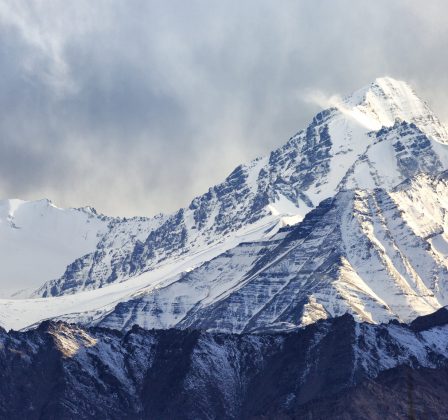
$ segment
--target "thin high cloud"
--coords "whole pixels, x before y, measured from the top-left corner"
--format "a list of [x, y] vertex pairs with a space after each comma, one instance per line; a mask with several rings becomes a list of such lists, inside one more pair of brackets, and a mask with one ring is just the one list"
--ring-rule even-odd
[[394, 1], [360, 2], [353, 0], [286, 1], [281, 3], [267, 0], [192, 2], [85, 0], [73, 2], [49, 0], [26, 1], [6, 0], [0, 4], [0, 64], [3, 72], [0, 82], [0, 196], [32, 199], [47, 197], [62, 206], [92, 205], [105, 213], [122, 215], [145, 214], [174, 210], [222, 179], [239, 163], [267, 153], [306, 125], [311, 117], [325, 104], [342, 105], [337, 97], [306, 98], [309, 92], [337, 92], [344, 95], [386, 74], [409, 81], [444, 120], [448, 120], [446, 58], [448, 31], [443, 18], [448, 11], [445, 1]]

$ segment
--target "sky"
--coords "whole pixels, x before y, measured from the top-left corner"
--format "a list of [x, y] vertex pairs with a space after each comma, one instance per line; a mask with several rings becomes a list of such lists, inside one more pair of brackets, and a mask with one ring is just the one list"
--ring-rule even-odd
[[444, 0], [296, 0], [187, 0], [107, 0], [33, 0], [1, 0], [0, 8], [0, 198], [51, 199], [57, 206], [72, 207], [92, 206], [102, 213], [121, 216], [146, 215], [174, 211], [225, 178], [238, 164], [269, 153], [306, 125], [319, 108], [309, 94], [345, 95], [385, 75], [408, 81], [422, 98], [426, 100], [443, 122], [448, 122], [448, 71], [448, 3]]

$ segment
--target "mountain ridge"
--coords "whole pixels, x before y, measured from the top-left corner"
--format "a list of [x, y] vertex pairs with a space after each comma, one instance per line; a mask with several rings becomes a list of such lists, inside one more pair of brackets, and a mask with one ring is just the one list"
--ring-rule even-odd
[[[87, 256], [76, 264], [83, 269], [68, 269], [64, 276], [44, 286], [37, 294], [44, 296], [75, 292], [86, 288], [84, 283], [87, 275], [95, 278], [88, 280], [94, 286], [125, 280], [129, 277], [157, 266], [160, 261], [191, 252], [232, 236], [233, 232], [269, 216], [269, 212], [290, 215], [296, 223], [322, 200], [334, 194], [340, 187], [339, 182], [351, 182], [352, 186], [363, 187], [385, 185], [391, 187], [416, 172], [416, 168], [409, 170], [402, 176], [399, 167], [396, 176], [365, 181], [353, 175], [351, 180], [343, 180], [352, 163], [346, 163], [347, 156], [353, 155], [353, 163], [372, 146], [370, 130], [365, 131], [356, 114], [377, 118], [379, 134], [399, 137], [400, 133], [394, 132], [404, 128], [396, 120], [409, 121], [405, 128], [415, 137], [422, 139], [425, 131], [435, 139], [429, 145], [438, 170], [448, 167], [448, 153], [440, 153], [440, 142], [448, 142], [448, 136], [443, 127], [425, 104], [419, 100], [406, 83], [387, 78], [379, 78], [372, 85], [351, 95], [358, 98], [353, 105], [354, 111], [347, 117], [346, 110], [331, 108], [318, 113], [306, 130], [300, 131], [285, 144], [271, 153], [268, 157], [255, 159], [250, 164], [238, 166], [223, 183], [209, 189], [207, 193], [192, 200], [190, 205], [167, 217], [166, 221], [143, 241], [135, 244], [132, 257], [115, 255], [115, 272], [103, 255], [98, 263], [94, 255]], [[390, 132], [379, 129], [385, 124], [391, 124]], [[399, 92], [403, 97], [391, 97], [391, 92]], [[84, 266], [94, 271], [93, 276], [86, 271]], [[65, 284], [74, 284], [67, 288]], [[435, 168], [429, 168], [433, 173]]]
[[[46, 321], [28, 332], [0, 331], [0, 362], [3, 368], [0, 373], [0, 416], [12, 419], [27, 417], [68, 418], [216, 418], [234, 419], [239, 418], [371, 418], [372, 413], [385, 419], [406, 418], [410, 402], [419, 401], [414, 408], [416, 415], [443, 418], [447, 408], [436, 401], [445, 401], [448, 355], [446, 323], [429, 323], [417, 333], [407, 325], [395, 323], [376, 325], [355, 322], [349, 314], [328, 320], [319, 321], [296, 332], [261, 334], [237, 334], [211, 333], [195, 330], [146, 330], [136, 326], [126, 333], [105, 328], [82, 328], [62, 322]], [[409, 379], [415, 383], [415, 389], [408, 389]]]
[[[376, 322], [391, 318], [406, 319], [430, 312], [445, 304], [446, 255], [448, 250], [445, 234], [446, 184], [442, 175], [448, 167], [447, 133], [437, 118], [406, 83], [389, 78], [379, 78], [375, 82], [317, 114], [309, 125], [267, 156], [237, 167], [225, 180], [175, 213], [154, 218], [129, 221], [113, 219], [95, 249], [71, 262], [61, 277], [49, 280], [34, 293], [34, 299], [0, 302], [0, 323], [20, 326], [19, 312], [27, 325], [55, 316], [87, 323], [126, 328], [137, 319], [146, 326], [170, 327], [175, 325], [238, 331], [268, 328], [293, 329], [322, 318], [349, 311], [361, 320]], [[279, 287], [294, 287], [289, 296], [302, 296], [276, 321], [263, 310], [252, 320], [253, 328], [239, 323], [238, 318], [247, 319], [248, 310], [272, 298], [278, 303]], [[286, 267], [287, 255], [257, 273], [256, 267], [262, 267], [263, 254], [269, 255], [290, 234], [287, 225], [307, 231], [309, 238], [294, 239], [296, 261], [306, 258], [303, 268], [292, 259]], [[377, 274], [390, 289], [389, 295], [379, 287], [366, 261], [379, 268]], [[307, 243], [323, 266], [314, 266], [301, 241]], [[242, 297], [239, 293], [258, 283], [253, 295]], [[415, 202], [421, 212], [428, 211], [434, 217], [432, 221], [415, 212]], [[333, 235], [333, 240], [319, 247], [314, 246], [327, 235]], [[337, 203], [346, 213], [335, 214], [329, 203]], [[223, 326], [206, 327], [220, 314]], [[229, 295], [242, 300], [236, 306], [227, 304]], [[217, 304], [214, 316], [200, 311]], [[300, 281], [284, 280], [288, 277], [299, 276], [308, 272]], [[335, 215], [327, 227], [323, 222], [330, 213]], [[418, 250], [406, 239], [406, 235], [420, 245]], [[315, 222], [308, 233], [306, 226], [311, 217]], [[409, 184], [401, 193], [395, 186]], [[434, 208], [426, 208], [424, 202], [427, 198]], [[420, 267], [415, 255], [426, 263]], [[350, 237], [349, 232], [357, 232], [358, 238]], [[327, 212], [318, 213], [328, 205]]]

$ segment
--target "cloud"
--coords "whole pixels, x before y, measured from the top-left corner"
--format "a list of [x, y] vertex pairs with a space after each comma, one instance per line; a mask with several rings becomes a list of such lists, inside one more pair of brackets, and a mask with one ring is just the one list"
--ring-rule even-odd
[[323, 92], [316, 89], [305, 94], [303, 98], [305, 102], [317, 105], [320, 109], [335, 108], [347, 117], [361, 126], [369, 130], [377, 130], [381, 128], [381, 125], [376, 118], [370, 117], [369, 115], [355, 107], [355, 108], [348, 106], [342, 97], [336, 94], [328, 96]]
[[[62, 90], [61, 94], [68, 92], [73, 88], [72, 82], [70, 78], [70, 70], [63, 56], [63, 44], [61, 39], [58, 35], [58, 28], [54, 28], [54, 23], [45, 19], [46, 15], [45, 10], [42, 3], [38, 1], [35, 3], [18, 2], [2, 2], [0, 5], [0, 22], [3, 26], [15, 29], [24, 42], [28, 44], [30, 48], [28, 54], [22, 56], [22, 64], [24, 72], [29, 75], [38, 73], [38, 75], [58, 92]], [[45, 68], [38, 68], [43, 65]]]
[[269, 152], [307, 124], [315, 112], [325, 104], [342, 105], [338, 97], [319, 95], [319, 91], [346, 94], [385, 74], [408, 80], [444, 120], [448, 120], [446, 58], [448, 30], [442, 19], [448, 11], [447, 2], [407, 0], [367, 2], [348, 0], [284, 1], [281, 5], [273, 0], [184, 1], [105, 0], [68, 2], [61, 0], [5, 0], [0, 5], [0, 64], [2, 71], [0, 88], [0, 196], [33, 199], [45, 196], [62, 206], [92, 205], [106, 213], [128, 215], [173, 211], [223, 178], [239, 163]]

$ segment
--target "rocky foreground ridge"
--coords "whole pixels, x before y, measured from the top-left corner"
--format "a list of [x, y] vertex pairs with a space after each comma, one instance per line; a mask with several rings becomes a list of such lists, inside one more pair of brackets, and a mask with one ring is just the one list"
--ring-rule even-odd
[[104, 328], [82, 328], [62, 322], [44, 322], [37, 328], [26, 332], [0, 331], [0, 417], [11, 419], [34, 419], [47, 418], [70, 419], [100, 418], [117, 419], [235, 419], [239, 418], [362, 419], [445, 418], [448, 414], [448, 310], [443, 308], [432, 315], [418, 318], [408, 325], [395, 322], [377, 325], [355, 322], [351, 315], [320, 321], [295, 332], [262, 334], [232, 334], [203, 332], [196, 330], [145, 330], [136, 326], [126, 333]]

